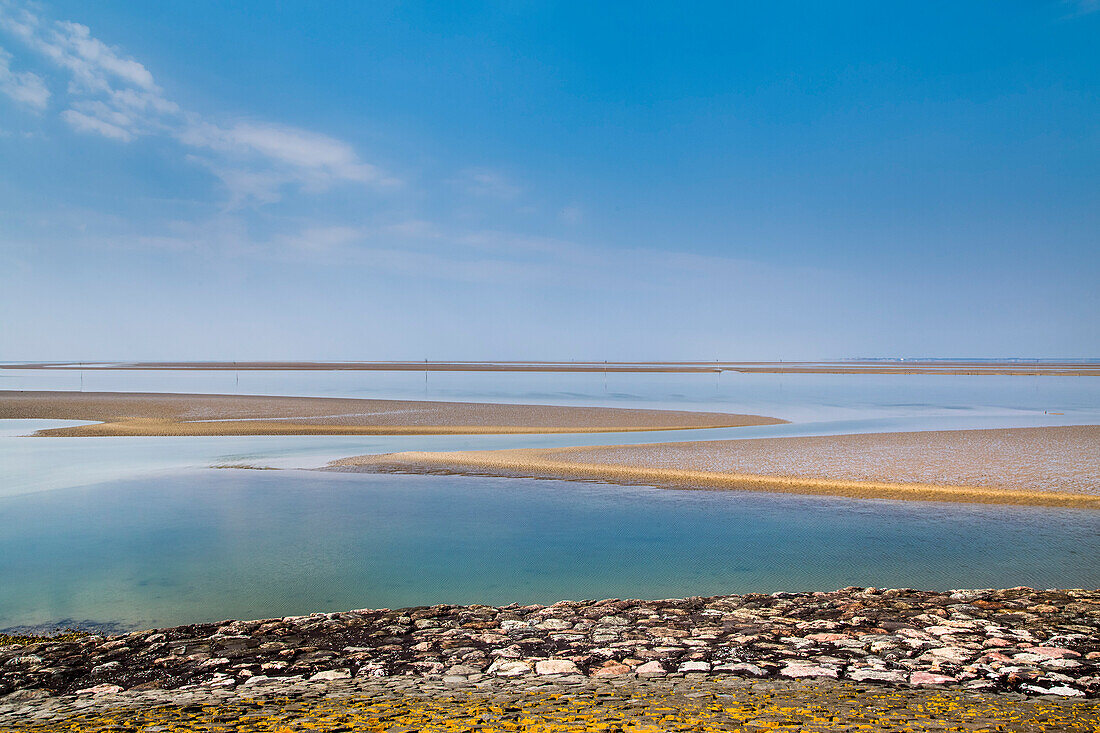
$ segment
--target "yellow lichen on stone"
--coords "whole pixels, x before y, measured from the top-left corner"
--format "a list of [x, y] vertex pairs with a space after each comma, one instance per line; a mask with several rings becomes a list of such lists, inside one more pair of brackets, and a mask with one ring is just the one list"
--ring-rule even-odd
[[[818, 690], [811, 687], [765, 690], [708, 684], [695, 687], [672, 684], [642, 692], [627, 687], [569, 692], [567, 697], [543, 689], [395, 694], [391, 689], [374, 696], [351, 690], [323, 696], [285, 696], [265, 700], [231, 696], [223, 705], [143, 706], [119, 699], [125, 707], [35, 721], [33, 705], [28, 707], [28, 718], [9, 731], [89, 733], [93, 731], [229, 731], [269, 733], [316, 730], [399, 733], [461, 731], [523, 731], [531, 733], [606, 731], [628, 733], [675, 731], [896, 731], [954, 730], [959, 731], [1095, 731], [1100, 729], [1100, 705], [1094, 700], [1031, 699], [950, 691], [856, 689], [841, 685]], [[94, 707], [113, 704], [99, 700]]]

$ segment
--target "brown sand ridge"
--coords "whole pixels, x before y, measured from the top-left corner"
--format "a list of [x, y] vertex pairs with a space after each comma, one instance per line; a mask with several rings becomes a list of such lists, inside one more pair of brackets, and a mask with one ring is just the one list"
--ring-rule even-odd
[[302, 397], [138, 393], [30, 392], [0, 391], [0, 419], [26, 418], [98, 421], [98, 424], [38, 431], [35, 435], [58, 436], [356, 435], [403, 435], [608, 432], [725, 427], [778, 424], [786, 421], [763, 416], [659, 410], [472, 403]]
[[335, 469], [383, 471], [440, 472], [639, 483], [671, 488], [722, 489], [875, 498], [1067, 507], [1100, 509], [1100, 426], [894, 433], [797, 438], [778, 438], [564, 448], [435, 453], [411, 452], [346, 458], [329, 464]]

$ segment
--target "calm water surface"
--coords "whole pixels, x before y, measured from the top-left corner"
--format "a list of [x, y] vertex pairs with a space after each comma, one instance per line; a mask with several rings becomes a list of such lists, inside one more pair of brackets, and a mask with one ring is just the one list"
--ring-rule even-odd
[[662, 597], [868, 585], [934, 588], [1009, 586], [1100, 586], [1100, 520], [1095, 512], [851, 500], [728, 492], [694, 492], [559, 481], [267, 471], [201, 470], [146, 480], [129, 480], [8, 498], [0, 504], [0, 627], [89, 620], [141, 627], [239, 617], [250, 618], [365, 607], [396, 607], [443, 602], [552, 602], [561, 598]]
[[134, 391], [289, 395], [587, 405], [723, 411], [764, 414], [798, 422], [853, 421], [915, 417], [940, 417], [945, 425], [970, 416], [1055, 420], [1049, 412], [1062, 412], [1068, 420], [1096, 419], [1100, 412], [1100, 377], [1012, 376], [767, 374], [555, 373], [462, 372], [287, 371], [115, 370], [0, 370], [0, 389], [115, 391]]
[[[210, 470], [215, 464], [246, 463], [287, 468], [316, 467], [341, 456], [408, 450], [451, 450], [989, 427], [1100, 424], [1100, 379], [1083, 377], [839, 375], [569, 374], [320, 372], [84, 371], [84, 390], [280, 394], [647, 407], [756, 413], [791, 419], [789, 425], [702, 431], [526, 436], [277, 436], [185, 438], [20, 438], [45, 424], [33, 421], [0, 421], [0, 627], [90, 621], [142, 626], [363, 607], [459, 602], [549, 602], [563, 598], [627, 596], [660, 597], [735, 592], [834, 588], [850, 584], [941, 588], [987, 586], [1100, 586], [1100, 520], [1094, 512], [865, 501], [710, 492], [678, 492], [582, 483], [453, 477], [416, 477]], [[0, 370], [0, 389], [80, 389], [77, 371]]]

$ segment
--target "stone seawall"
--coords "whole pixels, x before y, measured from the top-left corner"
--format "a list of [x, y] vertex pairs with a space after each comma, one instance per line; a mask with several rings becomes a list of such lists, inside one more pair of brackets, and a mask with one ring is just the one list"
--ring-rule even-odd
[[60, 694], [101, 696], [127, 690], [260, 688], [266, 685], [403, 677], [466, 685], [497, 679], [642, 679], [718, 677], [764, 680], [827, 679], [873, 685], [959, 688], [975, 691], [1094, 698], [1100, 693], [1100, 591], [1011, 589], [935, 592], [900, 589], [849, 588], [827, 593], [775, 593], [648, 601], [631, 600], [565, 601], [548, 606], [437, 606], [392, 610], [364, 610], [255, 621], [231, 621], [115, 635], [0, 646], [0, 705]]

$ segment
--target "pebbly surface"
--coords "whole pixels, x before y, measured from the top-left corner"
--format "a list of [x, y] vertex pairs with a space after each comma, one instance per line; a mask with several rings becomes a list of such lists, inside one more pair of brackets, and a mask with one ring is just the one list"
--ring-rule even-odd
[[254, 688], [277, 680], [285, 683], [414, 677], [451, 683], [572, 676], [594, 679], [654, 679], [698, 675], [765, 680], [828, 679], [875, 685], [960, 688], [973, 691], [1087, 698], [1100, 696], [1100, 591], [1011, 589], [936, 592], [901, 589], [848, 588], [826, 593], [785, 593], [660, 600], [563, 601], [549, 606], [437, 606], [392, 610], [364, 610], [252, 621], [231, 621], [115, 635], [0, 645], [0, 705], [57, 694], [102, 695], [128, 690]]
[[0, 729], [30, 733], [125, 731], [218, 731], [284, 733], [301, 730], [414, 732], [427, 731], [624, 732], [797, 730], [806, 732], [887, 730], [899, 733], [925, 731], [1093, 732], [1100, 729], [1100, 701], [1087, 699], [943, 689], [885, 689], [879, 686], [828, 680], [757, 680], [690, 673], [672, 678], [550, 676], [453, 681], [407, 676], [380, 678], [367, 677], [317, 682], [271, 679], [254, 686], [226, 689], [197, 686], [176, 690], [154, 690], [40, 697], [0, 705]]

